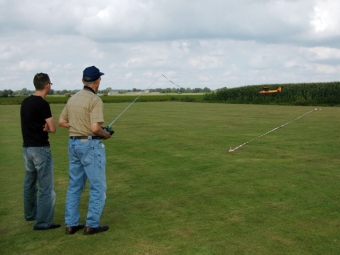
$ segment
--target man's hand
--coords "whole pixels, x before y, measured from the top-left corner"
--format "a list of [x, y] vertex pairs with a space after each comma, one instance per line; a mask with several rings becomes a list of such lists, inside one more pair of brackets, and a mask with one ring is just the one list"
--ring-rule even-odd
[[102, 131], [106, 133], [105, 134], [104, 136], [101, 136], [103, 140], [105, 140], [111, 138], [111, 134], [105, 130]]
[[48, 132], [49, 131], [49, 127], [47, 123], [46, 122], [43, 126], [43, 131]]
[[111, 137], [114, 133], [114, 132], [111, 127], [103, 127], [102, 125], [102, 129], [103, 129], [111, 134]]
[[56, 127], [54, 121], [52, 117], [49, 118], [44, 120], [46, 121], [44, 125], [43, 126], [43, 131], [51, 133], [55, 133], [56, 131]]
[[92, 123], [91, 125], [91, 129], [92, 133], [93, 133], [98, 136], [102, 137], [103, 141], [104, 140], [111, 138], [111, 134], [105, 130], [101, 128], [101, 123]]
[[58, 121], [58, 125], [61, 127], [68, 129], [69, 129], [69, 122], [68, 121], [63, 119], [63, 118], [60, 117]]

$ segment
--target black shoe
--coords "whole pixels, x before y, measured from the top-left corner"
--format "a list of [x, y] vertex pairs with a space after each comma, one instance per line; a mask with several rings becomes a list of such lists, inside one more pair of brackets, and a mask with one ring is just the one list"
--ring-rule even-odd
[[52, 223], [49, 227], [45, 228], [42, 228], [34, 226], [33, 230], [44, 230], [55, 229], [61, 227], [61, 225], [59, 224], [54, 224]]
[[74, 226], [66, 227], [65, 234], [70, 235], [74, 234], [75, 233], [79, 230], [84, 228], [85, 226], [86, 225], [78, 224], [80, 225]]
[[85, 227], [84, 231], [84, 235], [88, 235], [95, 234], [107, 231], [109, 228], [108, 226], [104, 225], [105, 226], [100, 226], [96, 228], [92, 228], [88, 226]]

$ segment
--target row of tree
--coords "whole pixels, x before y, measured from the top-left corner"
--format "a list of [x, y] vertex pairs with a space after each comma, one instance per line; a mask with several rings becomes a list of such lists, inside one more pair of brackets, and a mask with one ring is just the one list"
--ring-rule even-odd
[[204, 88], [196, 88], [192, 89], [190, 88], [167, 88], [163, 89], [161, 88], [152, 89], [148, 90], [151, 92], [168, 93], [208, 93], [212, 90], [206, 87]]
[[[183, 89], [185, 88], [162, 88], [150, 89], [149, 91], [150, 93], [154, 92], [163, 93], [208, 93], [212, 91], [208, 88], [206, 87], [204, 88], [195, 88], [193, 89], [189, 88]], [[21, 96], [27, 96], [32, 94], [35, 92], [32, 90], [28, 90], [27, 88], [23, 88], [23, 89], [15, 91], [10, 90], [0, 90], [0, 97]], [[75, 94], [75, 93], [80, 90], [55, 90], [51, 89], [49, 94], [52, 95], [68, 95]], [[131, 90], [116, 90], [114, 91], [120, 94], [125, 94], [129, 92], [139, 92], [144, 91], [139, 89], [134, 88]], [[103, 90], [99, 90], [97, 94], [107, 95], [114, 90], [110, 87]]]

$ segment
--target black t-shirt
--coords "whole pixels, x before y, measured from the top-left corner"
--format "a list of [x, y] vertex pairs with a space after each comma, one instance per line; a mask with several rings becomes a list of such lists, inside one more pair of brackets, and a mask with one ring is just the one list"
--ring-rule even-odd
[[49, 103], [39, 96], [32, 95], [24, 99], [21, 105], [20, 115], [21, 117], [21, 125], [23, 140], [23, 147], [34, 147], [49, 146], [48, 136], [48, 132], [42, 130], [45, 123], [45, 119], [52, 117], [50, 108]]

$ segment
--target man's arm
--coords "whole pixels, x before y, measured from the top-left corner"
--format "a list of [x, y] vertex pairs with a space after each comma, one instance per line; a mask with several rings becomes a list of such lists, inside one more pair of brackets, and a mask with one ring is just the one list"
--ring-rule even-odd
[[60, 117], [58, 121], [58, 125], [61, 127], [68, 129], [69, 129], [69, 122]]
[[98, 136], [103, 137], [101, 138], [105, 140], [110, 138], [111, 136], [111, 134], [105, 130], [103, 130], [100, 123], [92, 123], [91, 125], [91, 129], [92, 133], [93, 133]]
[[47, 132], [54, 133], [56, 132], [56, 127], [54, 121], [52, 117], [45, 119], [45, 123], [46, 122], [43, 128], [43, 130]]

